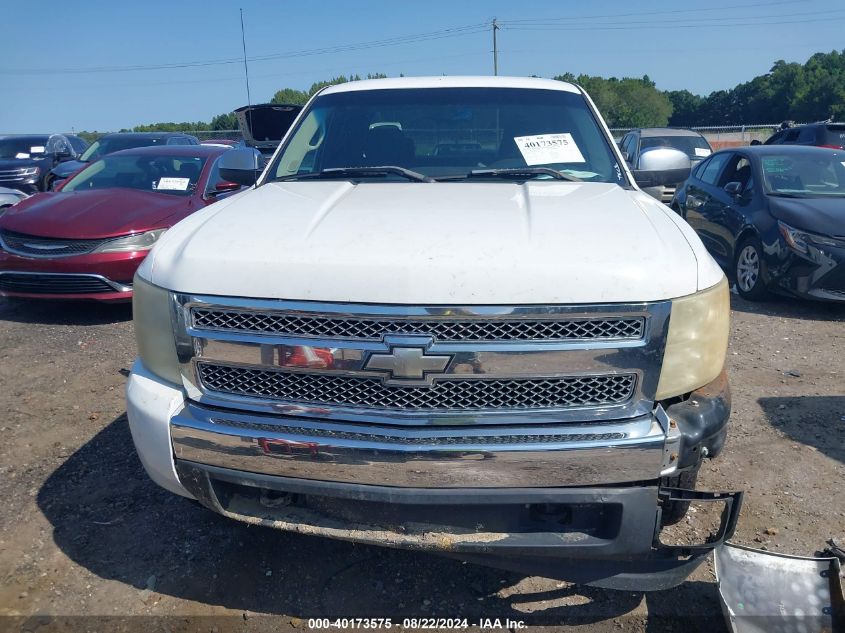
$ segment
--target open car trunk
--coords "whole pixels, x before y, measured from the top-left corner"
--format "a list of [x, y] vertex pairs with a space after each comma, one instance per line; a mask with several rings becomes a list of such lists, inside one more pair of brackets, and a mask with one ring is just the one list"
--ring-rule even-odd
[[247, 146], [256, 148], [263, 154], [271, 154], [276, 148], [301, 110], [303, 106], [290, 104], [258, 104], [250, 106], [244, 106], [235, 110], [239, 126]]

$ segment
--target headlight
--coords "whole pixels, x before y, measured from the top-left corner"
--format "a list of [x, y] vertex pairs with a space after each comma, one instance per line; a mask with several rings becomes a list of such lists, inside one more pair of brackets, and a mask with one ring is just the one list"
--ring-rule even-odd
[[127, 236], [107, 241], [93, 251], [96, 253], [107, 253], [130, 252], [149, 250], [167, 229], [163, 228], [141, 233]]
[[23, 168], [20, 173], [20, 175], [26, 177], [39, 175], [40, 171], [39, 167], [36, 166], [34, 167]]
[[723, 278], [718, 284], [706, 290], [673, 300], [672, 304], [668, 334], [661, 373], [655, 399], [661, 400], [690, 392], [711, 382], [720, 374], [723, 368], [727, 349], [729, 330], [730, 298], [727, 280]]
[[779, 220], [778, 225], [781, 234], [789, 247], [798, 252], [804, 254], [809, 252], [808, 243], [824, 246], [843, 246], [845, 243], [836, 239], [799, 230], [784, 223]]
[[174, 333], [171, 317], [171, 297], [169, 292], [148, 282], [136, 275], [133, 284], [133, 316], [138, 352], [143, 364], [152, 372], [174, 383], [181, 384], [181, 378], [176, 351]]

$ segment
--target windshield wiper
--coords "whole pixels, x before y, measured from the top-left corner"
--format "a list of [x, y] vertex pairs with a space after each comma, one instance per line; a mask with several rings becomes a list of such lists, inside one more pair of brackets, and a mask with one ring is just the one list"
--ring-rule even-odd
[[788, 192], [771, 191], [773, 192], [769, 192], [769, 195], [778, 197], [791, 198], [804, 198], [809, 197], [805, 194], [801, 194]]
[[472, 170], [464, 178], [496, 178], [520, 180], [532, 178], [536, 176], [546, 175], [558, 180], [582, 182], [582, 179], [570, 175], [549, 167], [533, 167], [529, 166], [527, 167]]
[[290, 175], [274, 178], [273, 181], [282, 181], [316, 179], [338, 179], [365, 177], [375, 177], [393, 175], [398, 175], [415, 182], [435, 182], [434, 179], [421, 173], [398, 166], [387, 166], [357, 167], [329, 168], [316, 172]]

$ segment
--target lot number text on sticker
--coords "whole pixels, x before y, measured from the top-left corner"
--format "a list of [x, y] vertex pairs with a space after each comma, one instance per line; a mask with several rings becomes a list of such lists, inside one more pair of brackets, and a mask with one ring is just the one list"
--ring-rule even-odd
[[582, 163], [586, 162], [583, 156], [570, 133], [550, 134], [513, 137], [527, 165], [539, 165], [553, 163]]
[[156, 187], [157, 190], [172, 190], [187, 191], [190, 182], [190, 178], [166, 177], [162, 177], [159, 181]]

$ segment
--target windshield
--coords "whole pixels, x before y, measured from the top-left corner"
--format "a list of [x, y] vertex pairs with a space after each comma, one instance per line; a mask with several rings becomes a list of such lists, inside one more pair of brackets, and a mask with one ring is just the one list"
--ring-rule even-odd
[[640, 150], [657, 147], [666, 147], [676, 149], [682, 151], [691, 159], [696, 160], [700, 160], [708, 156], [712, 153], [712, 149], [704, 137], [700, 136], [663, 136], [659, 137], [647, 137], [641, 138]]
[[765, 190], [769, 194], [793, 197], [845, 197], [845, 153], [832, 151], [830, 152], [815, 152], [804, 154], [792, 153], [788, 155], [766, 155], [761, 158], [761, 165]]
[[46, 144], [49, 137], [45, 136], [43, 137], [29, 137], [0, 139], [0, 159], [19, 159], [42, 158], [46, 155]]
[[[585, 181], [624, 183], [622, 172], [597, 122], [582, 95], [560, 90], [502, 88], [419, 88], [339, 92], [318, 97], [301, 119], [269, 170], [269, 180], [276, 178], [294, 179], [332, 169], [384, 166], [401, 167], [427, 177], [459, 180], [475, 171], [548, 166]], [[550, 174], [534, 173], [522, 178], [550, 179]], [[392, 179], [402, 179], [396, 173], [385, 176]]]
[[74, 177], [62, 188], [61, 192], [83, 191], [113, 188], [126, 188], [175, 195], [190, 195], [195, 189], [206, 160], [206, 157], [176, 156], [161, 156], [152, 154], [134, 155], [110, 155], [90, 165]]
[[79, 160], [89, 162], [107, 154], [122, 150], [155, 145], [164, 145], [167, 140], [159, 138], [130, 137], [126, 138], [112, 137], [106, 137], [94, 142], [82, 155]]

